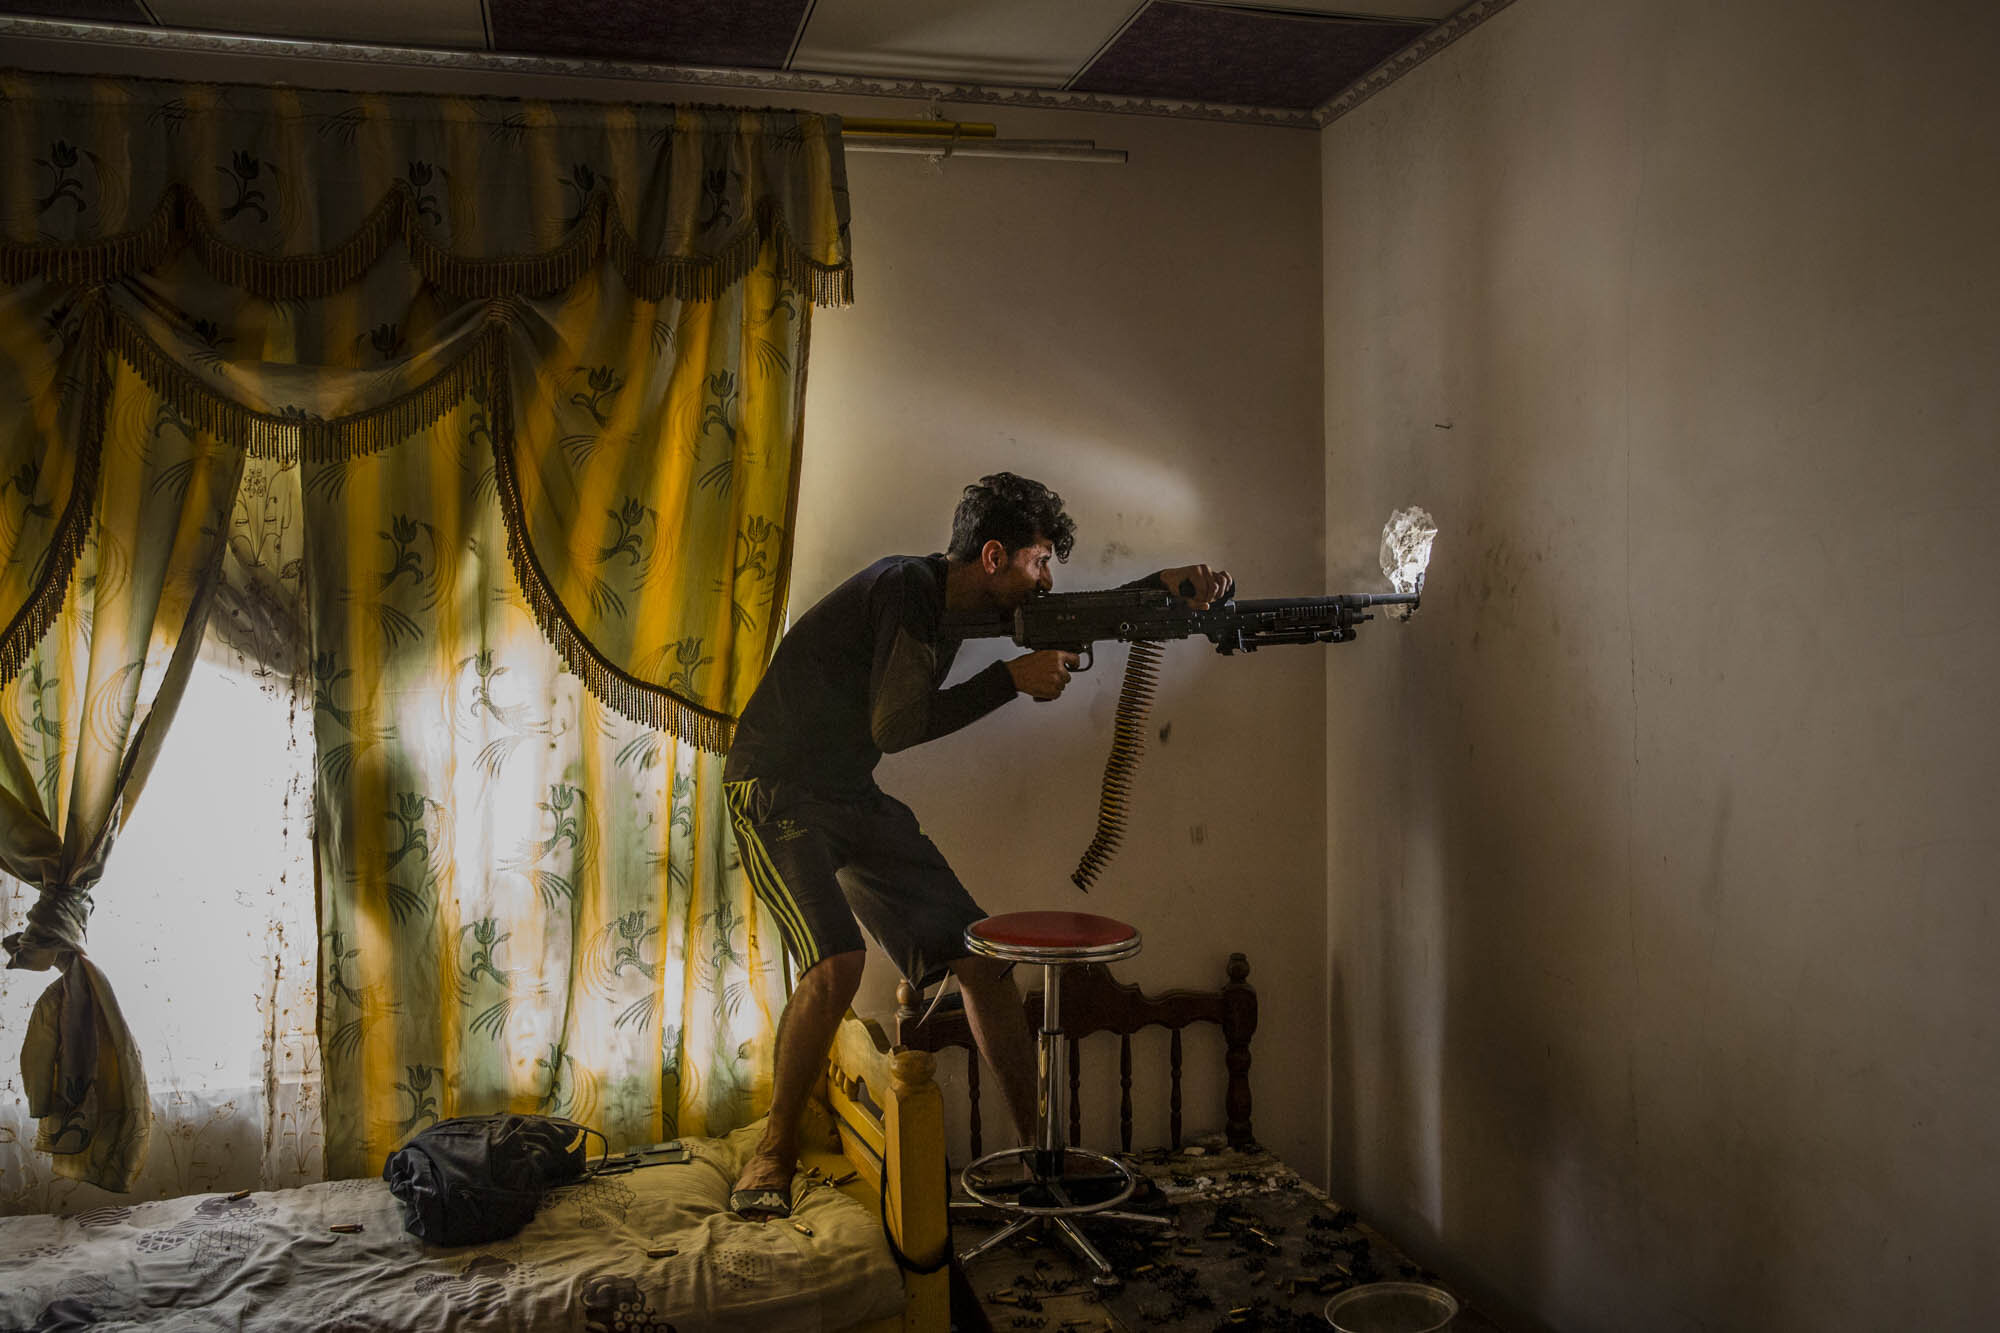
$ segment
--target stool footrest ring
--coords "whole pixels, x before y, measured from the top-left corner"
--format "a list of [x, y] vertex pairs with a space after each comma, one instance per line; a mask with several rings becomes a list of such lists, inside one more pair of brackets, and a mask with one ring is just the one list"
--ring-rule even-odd
[[1138, 1177], [1127, 1165], [1106, 1154], [1078, 1147], [1063, 1148], [1064, 1160], [1081, 1159], [1080, 1164], [1107, 1168], [1123, 1183], [1104, 1199], [1079, 1204], [1066, 1202], [1043, 1206], [997, 1196], [993, 1191], [1001, 1182], [979, 1180], [977, 1173], [1006, 1161], [1016, 1161], [1027, 1171], [1019, 1183], [1046, 1191], [1058, 1198], [1066, 1197], [1062, 1188], [1066, 1176], [1044, 1177], [1033, 1171], [1034, 1160], [1041, 1150], [1031, 1146], [992, 1152], [967, 1165], [960, 1173], [960, 1184], [969, 1198], [997, 1210], [1028, 1217], [1084, 1215], [1110, 1209], [1128, 1200], [1137, 1188]]

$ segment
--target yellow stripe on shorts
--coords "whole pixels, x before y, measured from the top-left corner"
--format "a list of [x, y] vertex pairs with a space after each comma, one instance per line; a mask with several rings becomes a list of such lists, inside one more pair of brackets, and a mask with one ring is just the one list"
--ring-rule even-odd
[[801, 974], [820, 960], [818, 941], [806, 924], [802, 913], [756, 830], [749, 812], [749, 801], [755, 786], [754, 779], [725, 783], [725, 792], [738, 833], [745, 871], [758, 897], [774, 912], [798, 959]]

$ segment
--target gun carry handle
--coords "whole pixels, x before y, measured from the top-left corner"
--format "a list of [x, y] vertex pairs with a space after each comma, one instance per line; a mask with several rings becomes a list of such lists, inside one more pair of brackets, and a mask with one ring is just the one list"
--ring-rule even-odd
[[[1235, 592], [1235, 583], [1233, 577], [1217, 593], [1211, 600], [1210, 606], [1220, 605], [1232, 599]], [[1175, 591], [1183, 599], [1192, 598], [1195, 593], [1195, 587], [1191, 579], [1183, 578]]]

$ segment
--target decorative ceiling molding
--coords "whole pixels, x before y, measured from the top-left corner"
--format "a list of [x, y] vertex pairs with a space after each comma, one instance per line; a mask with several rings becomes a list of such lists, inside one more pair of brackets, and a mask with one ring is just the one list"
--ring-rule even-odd
[[1472, 30], [1512, 4], [1515, 0], [1472, 0], [1367, 73], [1315, 110], [1311, 116], [1311, 123], [1322, 128], [1349, 112]]
[[137, 25], [0, 15], [0, 36], [228, 56], [273, 57], [491, 73], [599, 79], [784, 93], [858, 96], [1095, 113], [1142, 115], [1283, 128], [1323, 129], [1512, 4], [1515, 0], [1471, 0], [1313, 111], [1051, 89], [795, 71], [694, 66], [254, 36]]
[[711, 68], [445, 49], [315, 41], [0, 15], [0, 38], [19, 37], [178, 52], [259, 57], [276, 57], [492, 73], [623, 80], [702, 87], [742, 88], [776, 92], [877, 97], [1078, 112], [1143, 115], [1310, 130], [1321, 124], [1314, 112], [1058, 90], [772, 70]]

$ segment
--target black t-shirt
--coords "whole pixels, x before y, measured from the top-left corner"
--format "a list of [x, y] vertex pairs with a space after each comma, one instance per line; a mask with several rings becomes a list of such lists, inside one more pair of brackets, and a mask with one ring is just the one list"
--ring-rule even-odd
[[725, 767], [725, 779], [795, 782], [823, 796], [862, 796], [876, 790], [872, 774], [882, 755], [954, 732], [1013, 698], [1017, 690], [1002, 661], [947, 689], [940, 688], [957, 653], [958, 641], [940, 636], [947, 566], [943, 555], [893, 556], [875, 562], [826, 595], [789, 629], [740, 719]]

